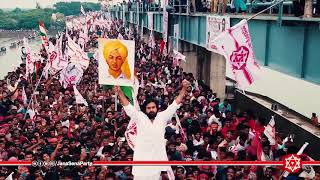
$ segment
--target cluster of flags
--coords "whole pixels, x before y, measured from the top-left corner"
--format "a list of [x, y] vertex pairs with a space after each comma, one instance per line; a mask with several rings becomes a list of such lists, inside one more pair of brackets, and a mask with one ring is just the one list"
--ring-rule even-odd
[[[77, 104], [83, 104], [88, 105], [85, 100], [76, 88], [76, 86], [80, 81], [84, 71], [89, 67], [89, 59], [87, 54], [85, 51], [85, 47], [89, 39], [89, 31], [96, 31], [96, 26], [107, 29], [111, 27], [111, 18], [104, 19], [98, 12], [88, 13], [85, 12], [81, 5], [81, 11], [84, 16], [73, 18], [66, 21], [67, 32], [68, 30], [75, 31], [75, 30], [80, 31], [78, 42], [77, 40], [71, 38], [68, 33], [59, 33], [56, 37], [56, 43], [54, 44], [48, 41], [48, 34], [43, 22], [39, 21], [39, 31], [43, 46], [48, 55], [48, 60], [44, 69], [43, 74], [46, 79], [48, 79], [50, 73], [52, 75], [60, 74], [60, 81], [64, 87], [73, 86], [75, 91], [76, 100]], [[26, 74], [25, 78], [28, 79], [31, 74], [38, 71], [42, 59], [39, 54], [32, 52], [27, 39], [24, 37], [24, 44], [26, 56]], [[27, 103], [27, 97], [23, 88], [23, 99], [24, 103]], [[63, 51], [63, 40], [64, 36], [67, 39], [65, 48]]]

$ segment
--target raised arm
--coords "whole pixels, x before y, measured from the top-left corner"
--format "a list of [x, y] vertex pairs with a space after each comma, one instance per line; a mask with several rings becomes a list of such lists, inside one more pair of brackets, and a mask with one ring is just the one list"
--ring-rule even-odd
[[175, 114], [178, 108], [179, 110], [180, 106], [180, 105], [186, 93], [187, 88], [190, 86], [190, 82], [186, 80], [183, 80], [182, 83], [182, 88], [178, 96], [177, 96], [175, 100], [165, 111], [161, 112], [162, 118], [168, 121], [169, 121], [174, 114], [174, 112]]
[[119, 86], [115, 86], [113, 89], [114, 91], [118, 96], [122, 105], [123, 106], [125, 111], [128, 116], [132, 118], [133, 117], [137, 115], [138, 114], [138, 110], [133, 107], [130, 103], [126, 96], [124, 94]]
[[113, 87], [115, 94], [116, 92], [116, 96], [117, 94], [119, 98], [122, 105], [125, 106], [129, 105], [130, 103], [129, 101], [124, 94], [119, 86], [114, 86], [114, 89]]
[[187, 89], [190, 85], [190, 82], [186, 80], [183, 80], [182, 83], [182, 88], [179, 93], [179, 94], [176, 98], [175, 100], [177, 104], [180, 104], [182, 101], [187, 91]]

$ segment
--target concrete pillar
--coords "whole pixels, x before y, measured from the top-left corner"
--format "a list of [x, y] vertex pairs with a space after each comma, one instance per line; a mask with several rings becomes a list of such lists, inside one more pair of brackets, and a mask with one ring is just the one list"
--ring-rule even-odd
[[192, 73], [195, 78], [198, 79], [198, 64], [197, 53], [195, 52], [184, 52], [184, 54], [186, 57], [186, 62], [182, 61], [181, 63], [182, 69], [183, 67], [184, 72], [191, 73]]
[[214, 91], [212, 92], [216, 92], [218, 97], [222, 100], [225, 98], [226, 78], [226, 62], [225, 58], [221, 55], [213, 52], [211, 52], [210, 71], [210, 88]]
[[200, 80], [204, 82], [205, 84], [209, 85], [210, 83], [210, 78], [209, 73], [210, 75], [210, 70], [211, 52], [207, 51], [206, 49], [202, 47], [198, 47], [197, 49], [198, 65], [197, 70], [198, 68], [199, 75], [198, 80]]

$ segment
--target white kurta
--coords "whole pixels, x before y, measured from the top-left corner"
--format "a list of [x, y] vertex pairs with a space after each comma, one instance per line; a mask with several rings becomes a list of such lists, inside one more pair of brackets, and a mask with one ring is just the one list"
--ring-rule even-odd
[[[172, 118], [174, 114], [180, 106], [174, 101], [165, 111], [159, 112], [153, 122], [148, 118], [148, 116], [141, 111], [136, 110], [131, 104], [123, 107], [128, 116], [136, 120], [137, 126], [137, 134], [134, 151], [133, 160], [136, 161], [169, 161], [166, 152], [166, 139], [164, 138], [165, 130], [168, 121]], [[169, 167], [165, 166], [133, 166], [132, 173], [136, 176], [150, 176], [158, 174], [162, 171], [167, 171]]]

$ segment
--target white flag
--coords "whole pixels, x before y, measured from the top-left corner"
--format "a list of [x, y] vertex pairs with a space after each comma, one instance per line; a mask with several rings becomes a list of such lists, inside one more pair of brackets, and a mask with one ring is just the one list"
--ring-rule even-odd
[[13, 176], [14, 172], [9, 173], [11, 174], [4, 180], [13, 180]]
[[274, 117], [273, 115], [267, 126], [265, 126], [264, 134], [265, 134], [268, 139], [270, 143], [270, 145], [274, 145], [276, 144], [275, 135], [275, 122]]
[[34, 60], [31, 56], [31, 49], [28, 43], [28, 39], [24, 38], [23, 40], [25, 49], [26, 59], [26, 78], [27, 80], [30, 73], [31, 75], [34, 71], [35, 66], [34, 65]]
[[22, 92], [22, 98], [25, 106], [26, 103], [27, 105], [27, 95], [26, 94], [24, 86]]
[[260, 68], [255, 58], [252, 45], [247, 22], [246, 20], [242, 20], [237, 24], [229, 29], [221, 33], [214, 41], [219, 52], [223, 53], [226, 59], [229, 63], [238, 85], [240, 88], [244, 89], [253, 83], [258, 77], [261, 72]]
[[[149, 47], [150, 47], [154, 48], [155, 46], [154, 36], [153, 35], [153, 31], [151, 31], [150, 33], [149, 40], [149, 44], [148, 42]], [[151, 59], [151, 58], [150, 57], [150, 59]]]
[[88, 103], [87, 102], [80, 93], [77, 89], [76, 86], [73, 86], [75, 96], [76, 100], [76, 103], [79, 104], [85, 104], [83, 105], [88, 106]]
[[71, 39], [69, 35], [67, 35], [68, 37], [68, 43], [67, 47], [68, 53], [68, 57], [69, 55], [71, 59], [70, 60], [71, 62], [79, 64], [82, 68], [84, 71], [89, 65], [89, 59], [87, 55], [82, 48]]
[[186, 58], [183, 54], [175, 50], [173, 50], [174, 55], [173, 58], [173, 67], [177, 67], [175, 66], [179, 65], [179, 60], [184, 60], [182, 61], [186, 62], [185, 58]]
[[124, 40], [124, 39], [121, 33], [118, 33], [118, 38], [116, 39]]
[[143, 36], [143, 32], [144, 28], [143, 25], [144, 27], [144, 22], [142, 18], [141, 29], [140, 36], [142, 40]]
[[61, 71], [60, 77], [60, 81], [64, 86], [65, 89], [68, 85], [75, 85], [79, 83], [81, 79], [83, 74], [83, 70], [82, 69], [78, 64], [70, 63]]
[[82, 14], [85, 15], [86, 14], [82, 5], [81, 4], [81, 9], [80, 9]]

